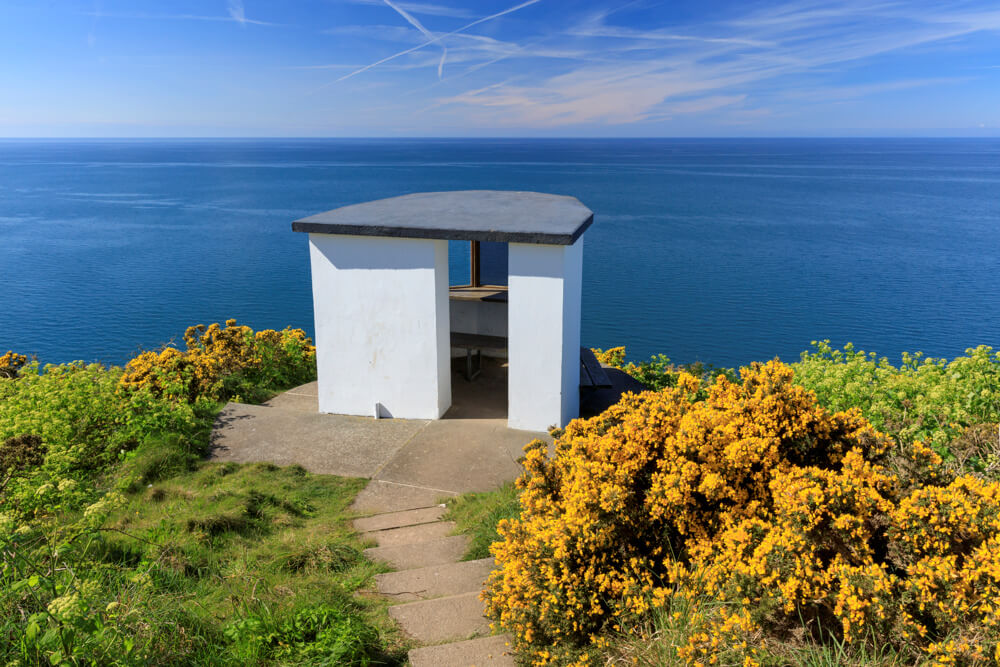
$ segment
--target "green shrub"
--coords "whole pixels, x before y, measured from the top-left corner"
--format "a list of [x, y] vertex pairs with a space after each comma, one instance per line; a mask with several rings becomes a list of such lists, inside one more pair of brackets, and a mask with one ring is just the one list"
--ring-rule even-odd
[[18, 436], [12, 436], [3, 441], [0, 445], [0, 471], [20, 471], [39, 464], [44, 460], [45, 448], [39, 436], [28, 434]]
[[[946, 458], [951, 456], [950, 444], [963, 435], [968, 428], [978, 424], [1000, 422], [1000, 354], [985, 346], [967, 349], [966, 356], [951, 360], [926, 358], [919, 354], [903, 354], [901, 366], [895, 368], [885, 357], [877, 358], [875, 354], [857, 350], [849, 343], [841, 350], [833, 349], [827, 340], [813, 343], [813, 352], [802, 352], [800, 362], [792, 364], [796, 382], [815, 392], [820, 403], [831, 410], [859, 409], [876, 428], [906, 442], [921, 440], [931, 445]], [[991, 464], [987, 459], [969, 462], [983, 468]], [[988, 458], [991, 454], [987, 451], [982, 454]]]
[[[18, 456], [27, 456], [17, 475], [9, 481], [0, 498], [0, 512], [18, 520], [33, 520], [67, 511], [79, 510], [98, 499], [109, 487], [99, 488], [98, 481], [146, 440], [159, 434], [171, 434], [176, 442], [197, 451], [193, 442], [205, 443], [212, 421], [214, 404], [201, 401], [194, 404], [170, 401], [156, 397], [146, 390], [124, 393], [118, 390], [121, 369], [77, 362], [55, 366], [49, 364], [40, 373], [37, 362], [24, 366], [16, 379], [0, 379], [0, 436], [6, 452], [17, 443]], [[29, 455], [24, 434], [31, 434]]]
[[349, 599], [340, 599], [337, 604], [323, 603], [300, 609], [293, 614], [283, 618], [264, 612], [240, 619], [225, 629], [225, 637], [230, 640], [235, 655], [250, 663], [255, 663], [275, 660], [297, 664], [326, 665], [372, 665], [380, 652], [378, 631], [363, 619]]

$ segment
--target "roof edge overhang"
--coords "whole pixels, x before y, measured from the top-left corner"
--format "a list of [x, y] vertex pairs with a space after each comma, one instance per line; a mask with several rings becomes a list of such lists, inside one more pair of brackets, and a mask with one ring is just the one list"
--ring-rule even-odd
[[[573, 245], [593, 223], [593, 212], [574, 197], [531, 192], [501, 191], [455, 191], [447, 192], [417, 193], [355, 204], [299, 219], [292, 223], [292, 231], [313, 234], [444, 240], [523, 243], [528, 244]], [[412, 218], [419, 220], [448, 218], [449, 210], [436, 211], [433, 207], [434, 199], [439, 198], [444, 204], [469, 197], [468, 204], [473, 208], [479, 204], [475, 199], [486, 196], [509, 200], [505, 204], [514, 204], [524, 210], [510, 209], [513, 214], [521, 213], [510, 228], [483, 228], [482, 224], [470, 225], [454, 219], [450, 224], [404, 224], [379, 224], [387, 218], [406, 219], [407, 213], [395, 213], [391, 208], [429, 202], [431, 207], [414, 211]], [[565, 221], [540, 220], [536, 226], [524, 220], [533, 207], [550, 206], [559, 206], [558, 215], [566, 217]], [[464, 213], [463, 219], [475, 219], [472, 211]], [[489, 207], [490, 201], [484, 198], [481, 205]]]

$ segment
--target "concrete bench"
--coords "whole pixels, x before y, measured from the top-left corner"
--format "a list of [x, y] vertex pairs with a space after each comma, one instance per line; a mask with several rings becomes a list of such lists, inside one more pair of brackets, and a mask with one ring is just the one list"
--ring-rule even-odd
[[[488, 349], [506, 351], [508, 341], [506, 337], [479, 334], [456, 332], [451, 332], [451, 347], [466, 350], [466, 369], [465, 376], [466, 380], [471, 381], [481, 373], [481, 350]], [[475, 368], [473, 366], [473, 352], [475, 352], [476, 363]]]
[[[458, 332], [450, 332], [451, 347], [466, 350], [466, 365], [465, 376], [466, 380], [471, 381], [481, 373], [481, 351], [485, 349], [506, 351], [508, 341], [507, 337]], [[584, 347], [580, 347], [580, 389], [598, 389], [611, 387], [612, 383], [591, 349]]]
[[591, 349], [581, 346], [580, 351], [581, 370], [580, 377], [580, 383], [581, 389], [591, 389], [608, 388], [612, 386], [612, 382]]

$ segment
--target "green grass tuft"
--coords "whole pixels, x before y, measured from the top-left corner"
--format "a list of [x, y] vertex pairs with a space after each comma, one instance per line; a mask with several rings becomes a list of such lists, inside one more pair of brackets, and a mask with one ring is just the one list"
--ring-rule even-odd
[[483, 493], [467, 493], [448, 500], [445, 519], [455, 521], [457, 533], [469, 535], [471, 542], [463, 560], [474, 560], [489, 557], [489, 545], [500, 540], [497, 530], [497, 525], [501, 519], [517, 518], [520, 514], [519, 493], [513, 483], [507, 483], [494, 491]]

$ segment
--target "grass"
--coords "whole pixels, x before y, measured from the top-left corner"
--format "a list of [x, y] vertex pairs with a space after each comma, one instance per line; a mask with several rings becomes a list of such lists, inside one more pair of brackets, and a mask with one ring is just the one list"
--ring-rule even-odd
[[520, 515], [519, 492], [511, 481], [494, 491], [482, 493], [467, 493], [447, 500], [447, 511], [445, 519], [457, 522], [456, 533], [469, 535], [471, 541], [463, 560], [474, 560], [490, 557], [489, 548], [491, 543], [500, 540], [497, 530], [497, 525], [501, 519], [514, 518]]
[[108, 519], [101, 557], [108, 565], [147, 573], [134, 595], [122, 589], [120, 617], [136, 616], [151, 634], [148, 639], [170, 645], [148, 654], [168, 662], [215, 664], [305, 663], [312, 664], [403, 664], [406, 648], [379, 601], [358, 599], [353, 593], [369, 585], [374, 574], [386, 569], [363, 558], [361, 543], [348, 524], [347, 507], [367, 480], [310, 474], [299, 466], [279, 467], [270, 464], [198, 463], [180, 454], [166, 442], [155, 450], [140, 453], [129, 465], [140, 471], [143, 482], [132, 489], [126, 506]]
[[302, 331], [256, 332], [229, 324], [200, 330], [183, 354], [140, 354], [126, 370], [79, 363], [40, 368], [11, 353], [0, 358], [0, 567], [0, 664], [197, 665], [403, 665], [407, 644], [387, 615], [387, 603], [364, 595], [383, 566], [365, 560], [361, 538], [350, 529], [348, 507], [367, 480], [310, 474], [299, 466], [205, 462], [213, 421], [226, 400], [263, 401], [282, 389], [315, 379], [313, 351]]

